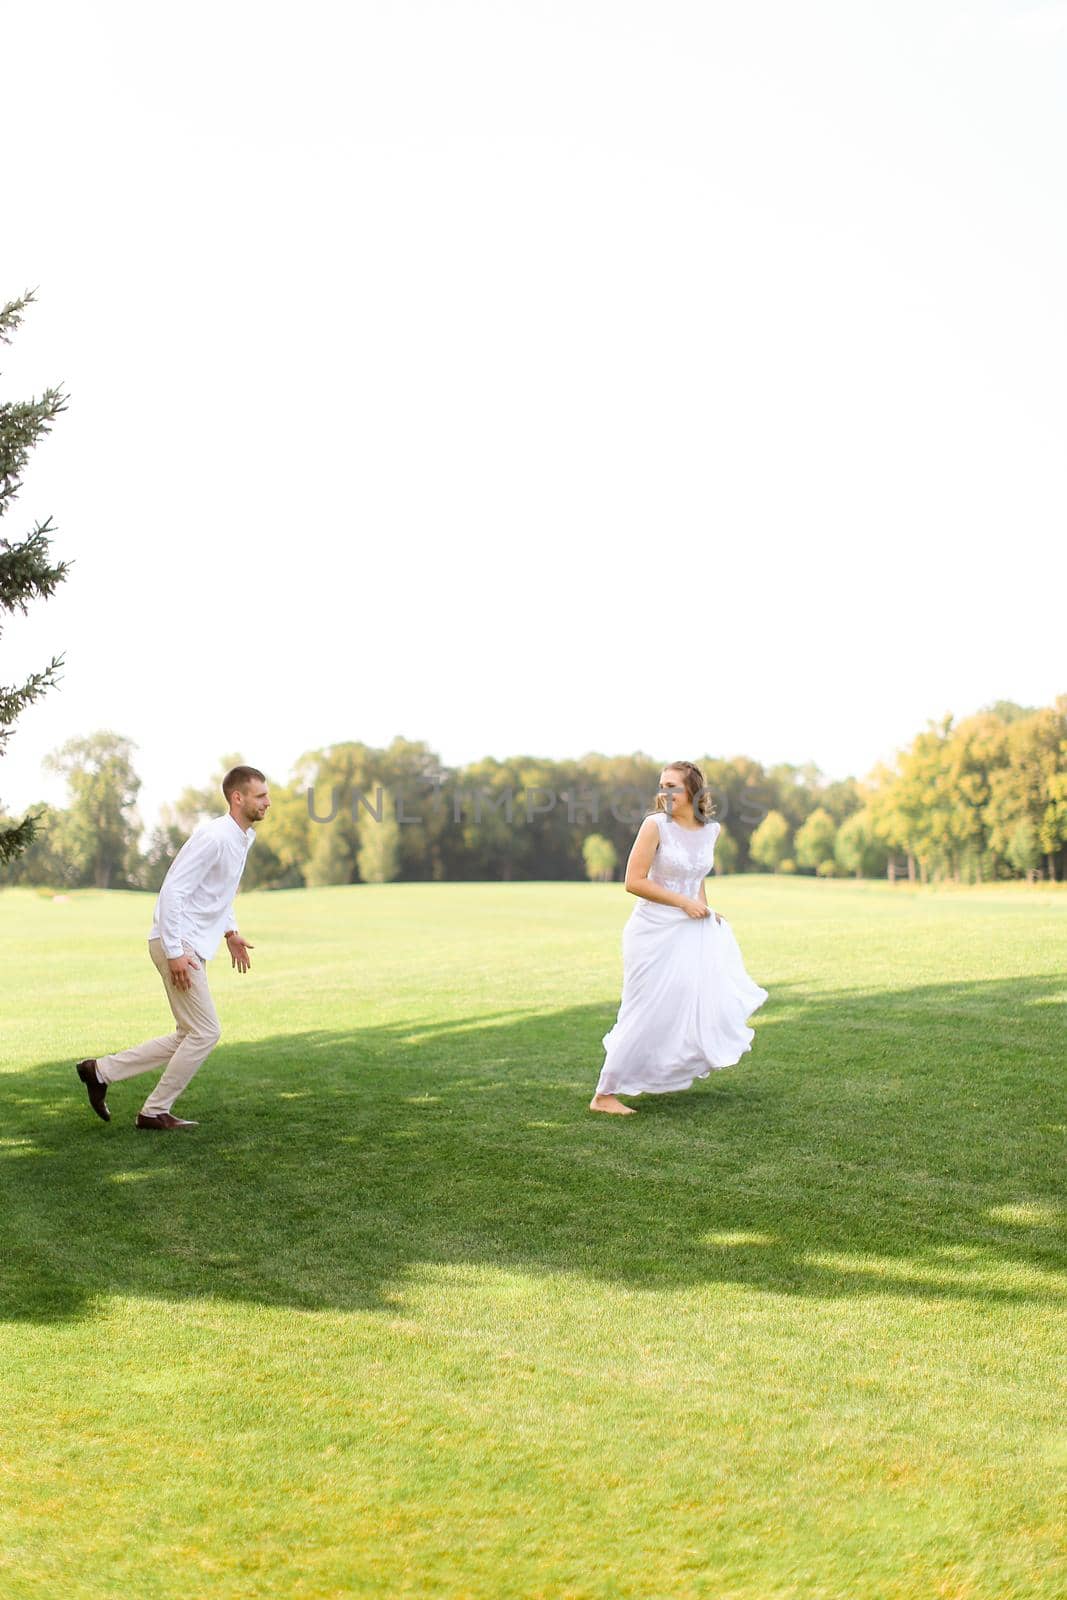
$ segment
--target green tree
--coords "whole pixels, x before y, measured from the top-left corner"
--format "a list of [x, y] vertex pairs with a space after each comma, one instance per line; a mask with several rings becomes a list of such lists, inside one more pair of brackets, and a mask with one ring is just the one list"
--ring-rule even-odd
[[831, 816], [839, 827], [848, 817], [861, 810], [863, 802], [859, 784], [855, 778], [850, 777], [843, 780], [830, 782], [819, 790], [819, 803]]
[[834, 819], [824, 807], [816, 807], [797, 831], [794, 843], [796, 861], [799, 867], [817, 871], [825, 861], [833, 861], [835, 841], [837, 831]]
[[894, 878], [896, 869], [896, 852], [904, 850], [907, 860], [908, 881], [915, 881], [917, 866], [916, 858], [909, 845], [909, 820], [901, 804], [900, 784], [897, 773], [883, 763], [877, 763], [861, 790], [864, 798], [864, 810], [870, 822], [872, 837], [885, 851], [887, 877]]
[[89, 882], [101, 890], [137, 882], [139, 822], [134, 808], [141, 783], [132, 766], [133, 743], [107, 730], [80, 739], [72, 739], [46, 759], [45, 768], [66, 777], [71, 800], [62, 832], [62, 847], [79, 882]]
[[1014, 717], [1004, 733], [1004, 762], [990, 774], [988, 799], [984, 811], [990, 848], [999, 854], [1016, 872], [1033, 870], [1018, 867], [1013, 859], [1012, 839], [1025, 840], [1027, 831], [1018, 832], [1020, 823], [1027, 821], [1045, 857], [1048, 878], [1055, 879], [1057, 859], [1067, 841], [1067, 696], [1059, 696], [1053, 706]]
[[[1017, 865], [1031, 857], [1030, 837], [1038, 840], [1050, 879], [1067, 870], [1067, 696], [1060, 696], [1053, 706], [1032, 710], [1011, 702], [999, 701], [954, 725], [951, 715], [930, 724], [898, 757], [895, 771], [879, 765], [861, 791], [875, 839], [886, 847], [888, 873], [893, 876], [895, 850], [907, 851], [909, 876], [914, 878], [916, 862], [923, 882], [949, 875], [956, 881], [974, 882], [1036, 869]], [[836, 853], [839, 864], [848, 861], [848, 843]]]
[[[527, 878], [546, 880], [578, 878], [585, 869], [583, 846], [587, 823], [572, 822], [562, 794], [578, 787], [574, 762], [557, 762], [521, 756], [516, 762], [520, 791], [517, 797], [516, 817], [522, 848], [518, 869]], [[598, 830], [616, 853], [609, 879], [620, 854], [616, 846], [603, 830]]]
[[[69, 564], [50, 559], [52, 522], [49, 517], [21, 540], [0, 539], [0, 615], [26, 614], [30, 601], [49, 598], [66, 575]], [[66, 407], [67, 397], [56, 388], [47, 388], [38, 399], [21, 402], [0, 402], [0, 518], [9, 511], [21, 487], [22, 476], [31, 451]], [[0, 684], [0, 755], [4, 754], [19, 714], [56, 684], [63, 657], [54, 655], [48, 665], [17, 684]], [[43, 813], [30, 811], [21, 819], [0, 821], [0, 863], [13, 860], [29, 846]], [[35, 293], [30, 291], [0, 308], [0, 343], [9, 343]]]
[[361, 805], [357, 824], [358, 840], [357, 862], [361, 881], [367, 883], [386, 883], [397, 879], [400, 859], [400, 829], [397, 819], [395, 802], [382, 784], [372, 780], [366, 797], [369, 805]]
[[599, 832], [615, 846], [619, 861], [626, 861], [642, 818], [653, 808], [662, 764], [642, 752], [613, 757], [592, 751], [573, 762], [555, 764], [555, 786], [560, 797], [555, 814], [557, 826], [567, 826], [570, 842], [568, 876], [579, 878], [585, 873], [580, 844], [589, 828]]
[[315, 887], [350, 884], [355, 880], [356, 830], [349, 813], [342, 812], [331, 822], [324, 822], [314, 827], [311, 843], [311, 848], [305, 870], [306, 886]]
[[1036, 781], [1041, 815], [1038, 830], [1038, 838], [1046, 857], [1047, 875], [1052, 882], [1057, 880], [1056, 862], [1067, 842], [1067, 694], [1058, 697], [1053, 707], [1040, 709], [1019, 726], [1031, 729], [1030, 745], [1032, 765], [1036, 770]]
[[[16, 857], [6, 863], [0, 863], [0, 881], [7, 883], [51, 887], [57, 889], [77, 887], [80, 880], [77, 868], [71, 861], [66, 836], [69, 825], [69, 813], [40, 802], [33, 809], [37, 825], [29, 845]], [[0, 826], [7, 819], [0, 817]]]
[[791, 831], [789, 823], [783, 814], [773, 809], [763, 820], [753, 833], [750, 844], [750, 857], [760, 865], [772, 871], [780, 871], [785, 860], [789, 858]]
[[1015, 702], [1001, 700], [983, 708], [979, 715], [987, 713], [995, 717], [1005, 724], [1009, 724], [1026, 717], [1033, 715], [1037, 709], [1033, 707], [1024, 707]]
[[151, 830], [147, 849], [141, 861], [139, 879], [141, 887], [157, 893], [173, 861], [189, 834], [177, 821], [172, 807], [162, 806], [158, 825]]
[[461, 833], [468, 875], [476, 881], [511, 881], [518, 876], [526, 845], [520, 834], [523, 827], [520, 771], [514, 762], [488, 758], [465, 766], [457, 776], [458, 788], [453, 800], [462, 818]]
[[940, 723], [932, 722], [899, 757], [899, 768], [892, 787], [891, 825], [893, 833], [918, 861], [921, 880], [924, 884], [943, 870], [949, 859], [952, 840], [952, 799], [947, 778], [947, 761], [945, 750], [952, 722], [952, 716], [946, 716]]
[[727, 760], [706, 755], [696, 763], [704, 774], [711, 796], [715, 816], [729, 832], [735, 849], [734, 857], [727, 862], [725, 857], [723, 871], [746, 871], [751, 863], [750, 848], [752, 834], [774, 803], [774, 793], [761, 764], [743, 756], [736, 756]]
[[716, 876], [737, 872], [740, 852], [738, 844], [732, 833], [724, 824], [720, 824], [720, 830], [715, 842], [713, 869]]
[[802, 823], [805, 818], [817, 805], [823, 781], [822, 774], [815, 763], [810, 762], [802, 765], [779, 763], [768, 769], [764, 780], [772, 807], [783, 815], [794, 832]]
[[[303, 885], [311, 846], [310, 833], [313, 826], [308, 815], [306, 793], [298, 784], [291, 782], [283, 785], [270, 784], [271, 806], [266, 821], [266, 836], [277, 870], [271, 882], [271, 887], [297, 887]], [[262, 825], [252, 854], [258, 851], [263, 840]]]
[[588, 878], [592, 881], [606, 882], [612, 880], [618, 861], [618, 855], [615, 847], [611, 841], [602, 835], [596, 833], [587, 835], [583, 842], [582, 853]]
[[369, 759], [370, 770], [378, 775], [373, 786], [380, 784], [388, 795], [398, 826], [396, 879], [441, 881], [447, 874], [451, 824], [443, 790], [449, 775], [436, 753], [424, 741], [411, 741], [398, 736], [385, 749], [374, 751]]
[[836, 832], [834, 848], [835, 860], [844, 873], [852, 873], [857, 877], [878, 877], [886, 870], [886, 847], [880, 840], [874, 818], [868, 806], [846, 818]]
[[1016, 823], [1007, 842], [1005, 853], [1010, 863], [1018, 873], [1025, 875], [1028, 882], [1032, 882], [1037, 877], [1042, 855], [1041, 845], [1036, 828], [1029, 816], [1022, 816]]
[[944, 784], [949, 806], [949, 870], [955, 881], [979, 882], [992, 874], [993, 858], [989, 845], [986, 809], [990, 797], [992, 773], [1005, 765], [1008, 723], [994, 710], [978, 713], [961, 721], [952, 729], [944, 749], [945, 767]]
[[296, 765], [295, 786], [301, 793], [308, 818], [308, 851], [305, 869], [305, 880], [309, 886], [353, 883], [357, 877], [358, 829], [352, 810], [355, 794], [367, 791], [373, 764], [380, 753], [359, 742], [345, 742], [306, 753]]

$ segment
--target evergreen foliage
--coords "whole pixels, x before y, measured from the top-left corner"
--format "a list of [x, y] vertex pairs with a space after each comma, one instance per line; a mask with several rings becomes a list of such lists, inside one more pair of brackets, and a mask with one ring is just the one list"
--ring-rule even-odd
[[[52, 559], [51, 546], [54, 527], [50, 518], [36, 522], [29, 534], [13, 541], [0, 536], [0, 619], [17, 611], [25, 616], [32, 601], [48, 599], [64, 579], [70, 564]], [[38, 398], [19, 402], [0, 401], [0, 519], [10, 512], [18, 494], [30, 453], [66, 407], [67, 397], [57, 388], [47, 388]], [[47, 664], [15, 684], [0, 683], [0, 757], [5, 753], [18, 716], [57, 683], [63, 659], [54, 655]], [[18, 819], [0, 820], [0, 864], [10, 863], [26, 851], [34, 839], [43, 814], [38, 810]], [[0, 343], [10, 343], [36, 293], [28, 289], [21, 297], [0, 307]]]

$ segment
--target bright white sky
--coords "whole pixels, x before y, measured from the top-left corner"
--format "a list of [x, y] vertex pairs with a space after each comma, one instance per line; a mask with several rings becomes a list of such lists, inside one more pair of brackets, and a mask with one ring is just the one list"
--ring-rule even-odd
[[150, 5], [144, 3], [5, 7], [0, 92], [6, 170], [0, 298], [36, 284], [41, 300], [0, 362], [2, 395], [18, 399], [62, 379], [72, 405], [35, 457], [6, 537], [53, 513], [59, 554], [77, 561], [62, 591], [5, 632], [0, 675], [7, 683], [65, 649], [65, 682], [20, 720], [0, 777], [7, 806], [64, 795], [39, 762], [68, 737], [107, 727], [135, 740], [145, 819], [234, 748], [281, 780], [302, 750], [330, 741], [426, 738], [447, 762], [518, 753], [748, 754], [862, 776], [933, 718], [1005, 697], [1040, 705], [1067, 689], [1062, 626], [1067, 430], [1067, 5], [939, 1], [482, 0]]

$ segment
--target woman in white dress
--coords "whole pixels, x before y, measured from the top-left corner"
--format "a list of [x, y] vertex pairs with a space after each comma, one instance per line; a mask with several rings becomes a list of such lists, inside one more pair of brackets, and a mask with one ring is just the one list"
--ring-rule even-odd
[[639, 899], [623, 931], [623, 991], [616, 1023], [603, 1039], [606, 1057], [590, 1110], [621, 1114], [635, 1113], [616, 1096], [671, 1092], [688, 1088], [696, 1079], [737, 1063], [756, 1037], [746, 1020], [769, 996], [747, 975], [737, 941], [726, 919], [709, 908], [704, 890], [720, 825], [705, 814], [706, 787], [700, 770], [690, 762], [672, 762], [661, 774], [655, 810], [641, 824], [627, 863], [625, 887]]

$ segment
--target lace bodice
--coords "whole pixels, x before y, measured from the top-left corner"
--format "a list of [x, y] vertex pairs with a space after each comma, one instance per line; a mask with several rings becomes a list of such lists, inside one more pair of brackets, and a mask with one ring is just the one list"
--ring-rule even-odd
[[693, 830], [684, 828], [661, 812], [655, 812], [660, 841], [648, 874], [650, 880], [674, 892], [690, 897], [699, 897], [701, 883], [712, 869], [715, 842], [721, 825], [713, 821]]

